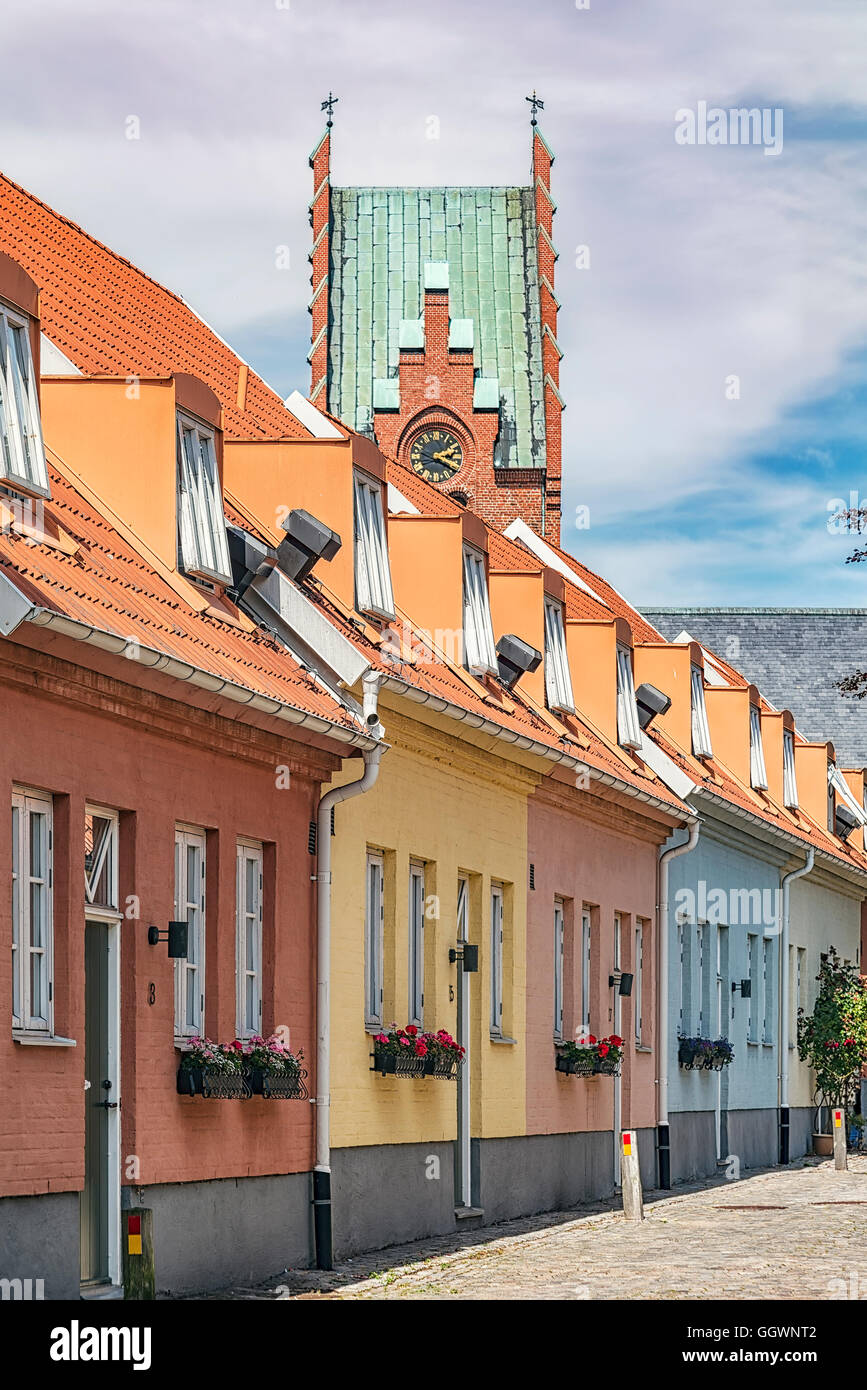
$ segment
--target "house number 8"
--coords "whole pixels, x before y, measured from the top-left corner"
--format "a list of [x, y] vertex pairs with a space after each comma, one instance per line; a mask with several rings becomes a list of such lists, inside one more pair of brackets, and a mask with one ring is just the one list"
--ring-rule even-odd
[[149, 982], [148, 989], [147, 1001], [150, 1006], [155, 1004], [155, 982]]

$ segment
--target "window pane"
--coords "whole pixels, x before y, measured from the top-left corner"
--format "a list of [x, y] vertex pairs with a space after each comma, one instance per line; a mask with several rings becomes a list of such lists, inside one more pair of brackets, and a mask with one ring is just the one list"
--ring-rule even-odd
[[46, 1016], [44, 1008], [43, 973], [44, 956], [39, 952], [31, 951], [30, 960], [30, 1014], [32, 1019], [41, 1019]]
[[45, 848], [43, 841], [43, 823], [45, 818], [42, 813], [30, 811], [30, 877], [39, 879], [43, 878], [45, 874], [44, 852]]
[[192, 573], [211, 579], [228, 583], [231, 579], [222, 495], [212, 433], [179, 421], [178, 488], [178, 523], [181, 557], [185, 568]]

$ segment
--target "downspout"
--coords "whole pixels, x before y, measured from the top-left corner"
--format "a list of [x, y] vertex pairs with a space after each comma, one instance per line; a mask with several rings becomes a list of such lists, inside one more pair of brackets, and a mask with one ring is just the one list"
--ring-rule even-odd
[[810, 873], [814, 867], [815, 851], [811, 846], [807, 851], [806, 865], [784, 875], [782, 879], [779, 974], [780, 978], [780, 1010], [779, 1033], [780, 1062], [779, 1099], [779, 1164], [788, 1164], [790, 1160], [789, 1064], [789, 975], [788, 962], [790, 903], [789, 887], [792, 882]]
[[[317, 1269], [330, 1270], [333, 1266], [330, 1143], [330, 1002], [331, 948], [331, 812], [334, 805], [366, 793], [377, 781], [384, 746], [380, 741], [376, 746], [363, 752], [364, 772], [360, 779], [327, 792], [319, 801], [317, 816], [317, 954], [317, 1036], [315, 1116], [316, 1136], [313, 1184], [314, 1228]], [[379, 721], [378, 707], [379, 673], [369, 672], [363, 678], [363, 719], [371, 734], [381, 739], [384, 732]]]
[[658, 1008], [657, 1054], [658, 1064], [658, 1106], [657, 1139], [659, 1187], [665, 1191], [671, 1188], [669, 1117], [668, 1108], [669, 1054], [669, 864], [673, 859], [694, 849], [699, 839], [700, 822], [696, 820], [689, 824], [689, 835], [686, 842], [666, 850], [660, 850], [658, 864], [657, 936], [658, 940], [657, 1002]]

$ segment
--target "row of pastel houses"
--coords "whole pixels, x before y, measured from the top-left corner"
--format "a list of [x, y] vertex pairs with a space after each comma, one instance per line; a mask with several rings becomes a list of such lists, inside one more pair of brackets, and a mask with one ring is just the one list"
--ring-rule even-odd
[[[180, 299], [11, 182], [0, 178], [0, 988], [9, 1021], [0, 1041], [0, 1278], [44, 1280], [48, 1297], [116, 1293], [151, 1249], [158, 1290], [208, 1290], [432, 1234], [444, 1234], [611, 1195], [619, 1180], [619, 1132], [634, 1130], [647, 1188], [804, 1155], [815, 1124], [813, 1079], [795, 1049], [797, 1010], [811, 1008], [820, 956], [831, 947], [858, 963], [867, 875], [863, 770], [837, 768], [832, 745], [811, 743], [729, 664], [688, 637], [668, 643], [603, 579], [519, 519], [502, 534], [296, 393], [284, 402]], [[291, 1087], [188, 1068], [202, 1038], [247, 1049], [275, 1035], [300, 1063]], [[730, 1043], [734, 1057], [717, 1068], [693, 1065], [688, 1039]], [[433, 1069], [417, 1040], [442, 1032], [463, 1052]]]

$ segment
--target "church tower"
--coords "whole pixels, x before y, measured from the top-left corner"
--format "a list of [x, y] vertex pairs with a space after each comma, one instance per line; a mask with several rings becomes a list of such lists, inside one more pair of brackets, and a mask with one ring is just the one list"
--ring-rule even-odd
[[561, 500], [561, 413], [565, 405], [559, 391], [558, 301], [554, 291], [553, 201], [549, 182], [553, 156], [537, 126], [534, 94], [530, 183], [522, 187], [332, 188], [330, 181], [331, 110], [327, 129], [310, 158], [314, 184], [312, 204], [311, 399], [501, 530], [519, 516], [538, 532], [559, 545]]

